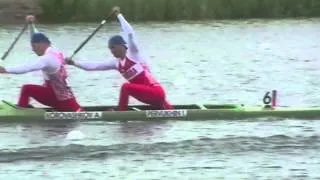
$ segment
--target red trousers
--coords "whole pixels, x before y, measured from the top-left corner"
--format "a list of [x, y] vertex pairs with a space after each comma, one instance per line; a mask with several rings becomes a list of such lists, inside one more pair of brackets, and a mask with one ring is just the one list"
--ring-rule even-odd
[[30, 99], [30, 97], [42, 104], [53, 108], [58, 111], [81, 111], [81, 107], [80, 106], [77, 102], [75, 98], [70, 99], [62, 101], [57, 100], [56, 96], [53, 90], [50, 86], [30, 85], [24, 85], [21, 90], [21, 92], [20, 97], [18, 102], [18, 106], [23, 107], [28, 107]]
[[128, 106], [129, 96], [131, 96], [140, 101], [146, 104], [150, 104], [153, 108], [162, 110], [167, 109], [173, 109], [172, 105], [167, 102], [166, 100], [165, 93], [163, 89], [160, 85], [151, 86], [138, 84], [130, 83], [124, 83], [121, 88], [118, 109], [116, 110], [123, 111], [127, 110]]

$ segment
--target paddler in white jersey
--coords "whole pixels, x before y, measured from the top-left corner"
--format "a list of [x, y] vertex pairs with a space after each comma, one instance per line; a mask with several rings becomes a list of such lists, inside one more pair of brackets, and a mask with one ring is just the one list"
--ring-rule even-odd
[[23, 107], [29, 107], [30, 97], [42, 104], [53, 108], [58, 111], [81, 111], [81, 107], [77, 102], [75, 97], [71, 89], [68, 85], [66, 80], [67, 78], [67, 72], [65, 68], [64, 57], [63, 53], [55, 48], [51, 46], [51, 43], [47, 36], [42, 33], [38, 32], [34, 25], [35, 17], [31, 15], [26, 16], [26, 20], [29, 24], [30, 33], [32, 50], [39, 56], [38, 60], [35, 62], [30, 62], [24, 66], [5, 68], [0, 65], [0, 73], [17, 74], [22, 74], [30, 72], [35, 71], [41, 70], [45, 81], [44, 85], [35, 85], [31, 84], [23, 85], [18, 102], [18, 106]]
[[120, 12], [120, 7], [114, 7], [113, 10], [119, 21], [122, 29], [128, 39], [127, 43], [122, 36], [118, 35], [113, 36], [109, 39], [108, 46], [111, 52], [115, 58], [111, 60], [107, 60], [100, 62], [96, 62], [74, 61], [70, 59], [66, 59], [67, 63], [88, 71], [109, 70], [116, 70], [121, 73], [123, 77], [128, 81], [123, 84], [121, 88], [117, 111], [123, 111], [127, 110], [128, 106], [129, 96], [133, 97], [138, 100], [153, 107], [153, 109], [172, 109], [173, 107], [167, 102], [166, 98], [166, 94], [164, 89], [160, 83], [156, 80], [150, 72], [144, 57], [142, 56], [139, 48], [137, 44], [134, 31], [131, 25], [128, 23]]

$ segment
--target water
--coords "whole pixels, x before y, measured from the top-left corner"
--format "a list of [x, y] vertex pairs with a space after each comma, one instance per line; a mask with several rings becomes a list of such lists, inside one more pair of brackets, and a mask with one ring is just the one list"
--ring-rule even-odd
[[[235, 121], [151, 122], [106, 123], [54, 124], [49, 125], [31, 124], [1, 124], [0, 159], [0, 179], [151, 179], [320, 179], [317, 172], [320, 167], [319, 148], [319, 125], [318, 121], [266, 119]], [[241, 103], [251, 105], [260, 105], [265, 92], [274, 89], [278, 90], [279, 104], [283, 106], [310, 106], [319, 105], [318, 85], [320, 50], [317, 40], [319, 36], [319, 19], [300, 19], [294, 20], [212, 21], [165, 23], [148, 23], [134, 24], [145, 53], [150, 59], [152, 70], [165, 87], [170, 101], [175, 104], [196, 103]], [[86, 72], [69, 66], [71, 84], [81, 104], [86, 105], [116, 104], [120, 86], [123, 81], [117, 72]], [[71, 54], [97, 24], [66, 24], [41, 26], [39, 28], [49, 34], [55, 45], [65, 50], [67, 54]], [[116, 23], [109, 24], [91, 40], [77, 56], [81, 60], [101, 60], [112, 57], [106, 49], [107, 37], [120, 31]], [[25, 83], [42, 83], [39, 72], [22, 75], [1, 75], [0, 86], [0, 98], [15, 102], [21, 85]], [[12, 66], [34, 61], [35, 56], [30, 51], [27, 33], [15, 48], [11, 55], [1, 65]], [[16, 26], [1, 26], [0, 31], [0, 49], [3, 53], [21, 28]], [[72, 140], [69, 133], [76, 130], [84, 136]], [[138, 103], [134, 99], [130, 103]]]

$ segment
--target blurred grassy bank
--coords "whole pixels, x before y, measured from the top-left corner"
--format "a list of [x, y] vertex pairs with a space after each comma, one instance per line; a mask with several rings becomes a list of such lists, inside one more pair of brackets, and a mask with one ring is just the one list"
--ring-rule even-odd
[[128, 20], [143, 21], [160, 21], [183, 20], [223, 19], [259, 18], [277, 18], [300, 17], [316, 17], [320, 16], [320, 0], [40, 0], [39, 4], [42, 9], [42, 13], [40, 18], [49, 22], [92, 21], [96, 21], [106, 17], [110, 10], [115, 5], [120, 6], [122, 11]]

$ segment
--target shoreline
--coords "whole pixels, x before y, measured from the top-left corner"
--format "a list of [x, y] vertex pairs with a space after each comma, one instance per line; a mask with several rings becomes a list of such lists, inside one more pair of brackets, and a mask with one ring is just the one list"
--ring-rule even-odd
[[0, 23], [3, 24], [15, 24], [24, 23], [25, 21], [25, 16], [28, 14], [33, 14], [37, 15], [42, 13], [41, 7], [38, 4], [37, 0], [0, 0]]
[[154, 1], [146, 0], [135, 1], [129, 0], [124, 0], [120, 2], [116, 0], [27, 0], [0, 0], [0, 24], [15, 24], [24, 23], [24, 17], [28, 14], [34, 14], [40, 22], [47, 24], [81, 22], [95, 22], [104, 18], [108, 15], [112, 7], [116, 5], [120, 6], [122, 11], [126, 16], [129, 21], [135, 21], [146, 22], [150, 21], [167, 22], [177, 21], [218, 20], [231, 20], [254, 19], [276, 19], [299, 18], [315, 18], [320, 17], [320, 1], [304, 0], [294, 0], [290, 1], [284, 0], [270, 0], [266, 1], [254, 0], [245, 0], [240, 3], [238, 1], [212, 0], [158, 0]]

